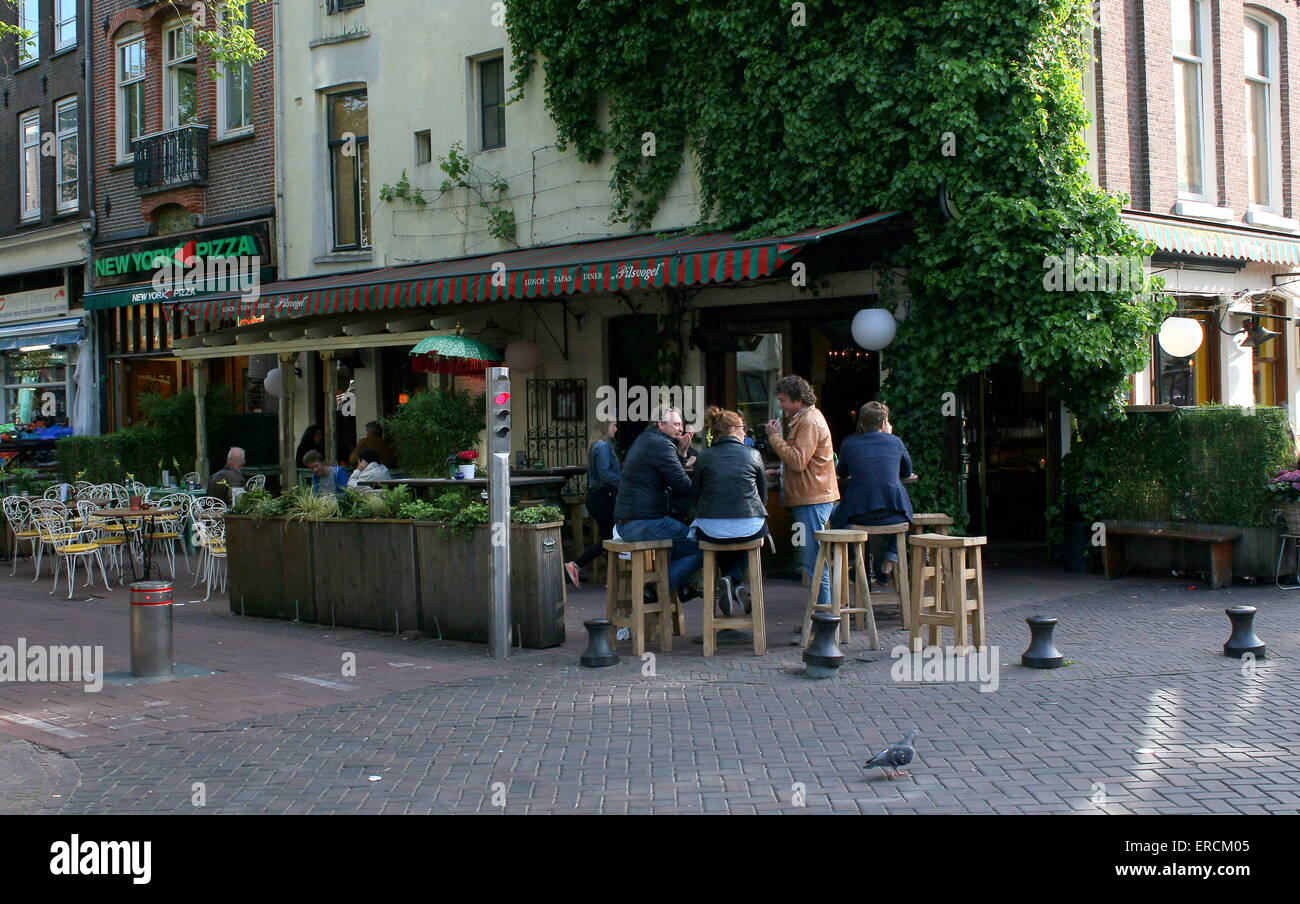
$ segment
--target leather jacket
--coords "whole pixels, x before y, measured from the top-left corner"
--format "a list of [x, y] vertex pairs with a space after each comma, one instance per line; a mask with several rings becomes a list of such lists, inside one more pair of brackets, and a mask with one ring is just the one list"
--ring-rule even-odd
[[732, 436], [723, 436], [699, 454], [693, 473], [693, 494], [696, 518], [733, 518], [766, 517], [767, 484], [762, 457], [758, 451]]

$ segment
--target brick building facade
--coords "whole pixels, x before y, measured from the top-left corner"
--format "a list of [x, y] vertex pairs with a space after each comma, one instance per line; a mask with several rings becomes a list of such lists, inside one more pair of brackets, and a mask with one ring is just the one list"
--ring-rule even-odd
[[[174, 341], [193, 334], [194, 324], [167, 309], [164, 295], [153, 285], [159, 259], [178, 259], [197, 266], [256, 248], [255, 260], [240, 262], [262, 279], [275, 275], [275, 162], [274, 5], [250, 2], [248, 22], [266, 56], [244, 68], [219, 63], [195, 35], [214, 26], [204, 5], [165, 1], [93, 0], [93, 74], [97, 234], [94, 242], [89, 307], [95, 310], [107, 360], [106, 374], [113, 389], [104, 400], [110, 425], [120, 428], [137, 418], [136, 400], [145, 390], [170, 394], [191, 385], [196, 377], [169, 354]], [[212, 372], [211, 380], [230, 385], [239, 412], [260, 412], [265, 404], [260, 389], [264, 362], [233, 357]], [[198, 294], [215, 286], [200, 268], [197, 290]]]
[[[21, 0], [16, 4], [0, 3], [0, 19], [21, 26], [34, 35], [25, 46], [10, 38], [0, 44], [0, 260], [0, 424], [33, 424], [43, 416], [56, 428], [95, 432], [95, 405], [77, 406], [74, 388], [80, 381], [89, 403], [94, 401], [93, 372], [94, 351], [83, 324], [84, 263], [89, 237], [88, 139], [86, 113], [86, 0]], [[22, 437], [22, 427], [0, 430], [0, 437]], [[78, 364], [86, 364], [85, 373], [77, 374]]]

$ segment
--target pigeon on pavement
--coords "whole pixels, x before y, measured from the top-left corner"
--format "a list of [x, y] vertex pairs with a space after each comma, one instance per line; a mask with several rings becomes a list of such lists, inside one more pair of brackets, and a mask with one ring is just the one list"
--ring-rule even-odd
[[908, 732], [904, 739], [899, 743], [891, 745], [865, 763], [863, 768], [868, 768], [880, 767], [892, 779], [900, 775], [909, 774], [898, 768], [909, 764], [914, 758], [916, 749], [911, 745], [918, 731], [913, 730]]

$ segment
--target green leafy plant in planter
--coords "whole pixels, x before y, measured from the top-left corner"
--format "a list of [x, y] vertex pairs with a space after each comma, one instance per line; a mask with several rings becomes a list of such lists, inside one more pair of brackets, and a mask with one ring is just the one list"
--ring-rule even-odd
[[474, 447], [486, 425], [486, 408], [483, 396], [471, 396], [467, 391], [450, 391], [434, 390], [415, 394], [384, 422], [386, 434], [396, 447], [402, 467], [416, 477], [446, 477], [446, 459], [455, 452]]
[[42, 482], [39, 477], [39, 473], [36, 469], [17, 466], [11, 466], [2, 472], [9, 492], [17, 494], [24, 492], [33, 495], [43, 492], [43, 488], [37, 489]]
[[537, 506], [517, 507], [512, 511], [511, 520], [516, 523], [525, 524], [538, 524], [564, 521], [564, 515], [558, 507], [551, 505], [535, 505]]

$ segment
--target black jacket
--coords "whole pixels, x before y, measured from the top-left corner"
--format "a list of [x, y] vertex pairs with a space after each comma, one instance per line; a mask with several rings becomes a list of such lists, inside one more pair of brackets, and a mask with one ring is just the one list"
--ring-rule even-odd
[[693, 474], [693, 494], [696, 518], [733, 518], [766, 517], [767, 484], [761, 453], [732, 436], [724, 436], [714, 440], [714, 444], [700, 453]]
[[685, 471], [675, 442], [656, 427], [652, 426], [645, 429], [633, 443], [623, 463], [614, 513], [616, 521], [652, 519], [668, 516], [671, 511], [671, 498], [673, 494], [687, 495], [691, 489], [691, 481]]

